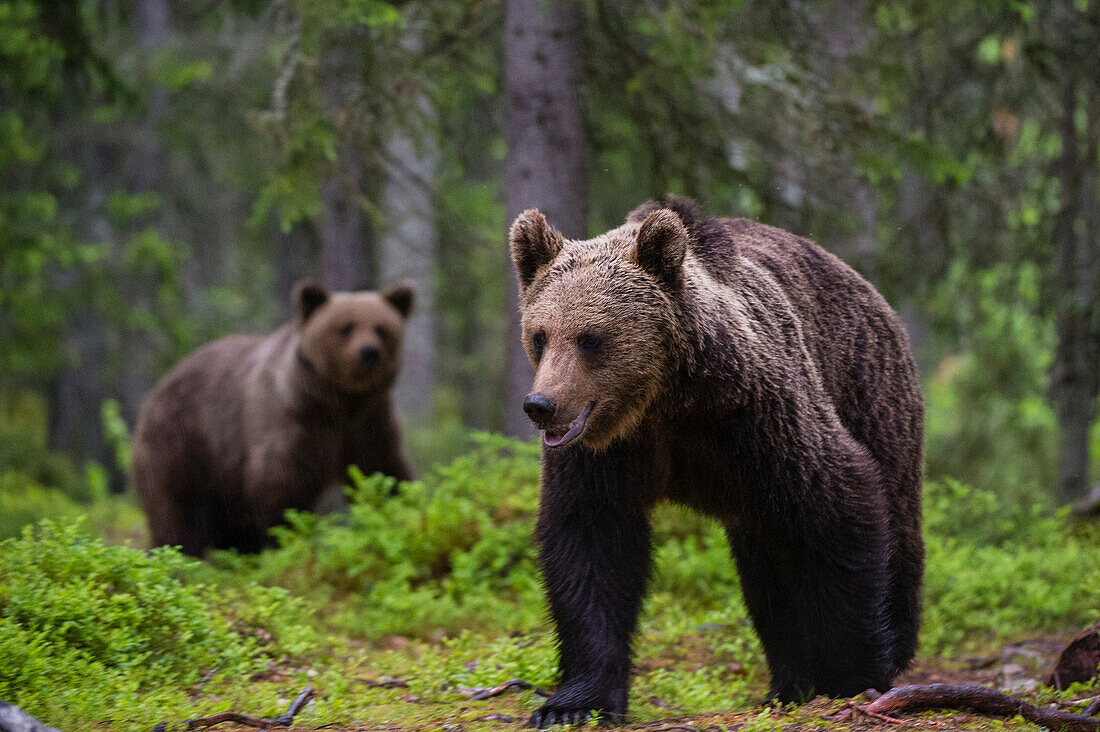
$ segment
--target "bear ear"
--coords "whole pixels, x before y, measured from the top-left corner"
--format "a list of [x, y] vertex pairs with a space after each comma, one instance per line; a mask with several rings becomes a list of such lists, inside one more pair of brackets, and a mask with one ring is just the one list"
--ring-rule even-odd
[[688, 244], [688, 233], [679, 216], [671, 209], [660, 209], [649, 214], [641, 225], [636, 236], [635, 249], [630, 259], [644, 270], [655, 276], [664, 284], [671, 285], [675, 283], [684, 260]]
[[329, 291], [312, 279], [303, 279], [295, 284], [292, 291], [292, 300], [303, 322], [309, 319], [312, 314], [321, 306], [327, 302], [330, 296]]
[[561, 234], [550, 226], [541, 212], [536, 209], [528, 209], [520, 214], [510, 228], [509, 241], [511, 255], [518, 273], [521, 290], [526, 288], [530, 285], [539, 269], [552, 263], [563, 248], [563, 239]]
[[415, 293], [411, 281], [406, 280], [395, 285], [381, 293], [382, 297], [400, 313], [403, 318], [408, 318], [412, 310], [415, 300]]

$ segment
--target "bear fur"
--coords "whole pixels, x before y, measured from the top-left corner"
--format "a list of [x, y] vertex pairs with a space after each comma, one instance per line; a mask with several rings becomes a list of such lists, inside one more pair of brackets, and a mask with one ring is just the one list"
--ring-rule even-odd
[[185, 553], [199, 557], [208, 546], [255, 553], [269, 543], [268, 530], [282, 521], [286, 509], [312, 510], [324, 492], [354, 464], [367, 474], [378, 472], [403, 480], [411, 478], [391, 405], [390, 390], [398, 371], [401, 342], [415, 294], [405, 283], [384, 292], [331, 293], [311, 281], [302, 281], [293, 288], [297, 317], [270, 335], [233, 335], [198, 348], [161, 379], [140, 410], [133, 446], [133, 472], [136, 491], [148, 520], [153, 545], [180, 545]]
[[627, 708], [632, 639], [651, 570], [649, 510], [662, 499], [680, 503], [723, 522], [740, 576], [744, 598], [772, 671], [771, 696], [784, 702], [805, 700], [816, 694], [850, 696], [871, 688], [884, 690], [914, 656], [919, 622], [924, 552], [921, 531], [922, 398], [904, 326], [878, 292], [847, 265], [807, 239], [745, 219], [702, 218], [688, 199], [668, 197], [636, 208], [623, 225], [591, 240], [567, 241], [534, 209], [519, 215], [510, 232], [510, 247], [519, 277], [523, 341], [537, 374], [523, 408], [543, 432], [542, 487], [536, 534], [543, 577], [560, 647], [561, 687], [531, 719], [537, 727], [582, 721], [595, 709], [605, 722], [621, 722]]

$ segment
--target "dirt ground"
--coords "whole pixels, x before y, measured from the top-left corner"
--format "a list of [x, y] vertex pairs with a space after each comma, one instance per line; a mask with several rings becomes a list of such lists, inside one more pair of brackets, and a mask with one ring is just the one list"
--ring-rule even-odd
[[[853, 732], [916, 730], [1031, 730], [1040, 728], [1019, 718], [1000, 719], [962, 711], [951, 710], [876, 716], [856, 711], [839, 720], [832, 718], [852, 706], [849, 701], [820, 698], [802, 707], [773, 709], [760, 707], [735, 713], [674, 717], [623, 727], [638, 732], [727, 732], [740, 729], [756, 732], [767, 730], [849, 730]], [[918, 659], [913, 668], [897, 678], [896, 685], [923, 684], [968, 684], [999, 689], [1018, 688], [1025, 699], [1049, 674], [1054, 660], [1065, 644], [1065, 637], [1058, 636], [1027, 640], [1003, 647], [997, 655], [955, 659]], [[290, 731], [328, 730], [332, 732], [403, 732], [437, 730], [444, 732], [478, 732], [522, 728], [527, 719], [527, 710], [520, 702], [517, 693], [509, 691], [481, 702], [462, 702], [452, 705], [426, 704], [422, 714], [409, 715], [418, 721], [398, 724], [384, 722], [347, 726], [325, 725], [292, 727]], [[209, 729], [246, 730], [245, 726], [222, 724]], [[1081, 712], [1081, 705], [1061, 704], [1061, 710]]]

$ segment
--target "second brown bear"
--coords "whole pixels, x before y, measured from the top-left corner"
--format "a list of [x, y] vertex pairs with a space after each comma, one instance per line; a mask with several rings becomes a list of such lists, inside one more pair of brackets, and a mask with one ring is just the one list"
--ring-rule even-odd
[[268, 530], [280, 522], [286, 509], [312, 510], [328, 487], [340, 480], [349, 465], [403, 479], [411, 478], [391, 406], [390, 391], [397, 374], [404, 330], [415, 296], [406, 284], [381, 292], [332, 293], [308, 280], [294, 287], [297, 317], [269, 336], [233, 335], [203, 346], [181, 362], [160, 381], [141, 408], [134, 439], [133, 462], [135, 488], [148, 519], [153, 545], [180, 545], [185, 553], [198, 556], [208, 547], [257, 552], [268, 543]]

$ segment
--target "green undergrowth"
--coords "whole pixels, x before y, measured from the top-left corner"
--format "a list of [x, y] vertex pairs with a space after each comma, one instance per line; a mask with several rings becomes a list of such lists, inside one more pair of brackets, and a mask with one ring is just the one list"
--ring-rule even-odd
[[[200, 564], [166, 548], [149, 553], [99, 539], [113, 534], [94, 523], [46, 523], [0, 544], [0, 697], [64, 729], [147, 730], [160, 720], [178, 721], [231, 708], [274, 716], [308, 682], [322, 693], [300, 718], [301, 725], [385, 723], [412, 728], [439, 728], [440, 721], [467, 726], [492, 713], [520, 720], [542, 700], [529, 690], [470, 703], [462, 691], [519, 678], [545, 688], [555, 685], [556, 661], [530, 537], [537, 504], [539, 466], [536, 446], [481, 435], [470, 452], [398, 488], [383, 477], [351, 474], [348, 513], [325, 516], [297, 513], [275, 535], [279, 546], [252, 557], [221, 551]], [[922, 657], [951, 659], [1022, 638], [1069, 631], [1094, 621], [1100, 613], [1100, 529], [1036, 511], [1007, 511], [990, 495], [945, 479], [926, 486], [927, 573]], [[655, 514], [655, 570], [639, 636], [630, 714], [635, 721], [723, 711], [749, 714], [745, 722], [769, 729], [779, 722], [756, 707], [767, 688], [766, 664], [747, 615], [721, 526], [681, 509], [663, 506]]]
[[183, 690], [206, 673], [230, 678], [244, 678], [266, 669], [269, 664], [307, 653], [317, 643], [309, 628], [298, 623], [299, 606], [284, 589], [253, 585], [235, 598], [213, 593], [205, 584], [186, 582], [196, 563], [167, 548], [146, 552], [126, 546], [108, 545], [90, 536], [79, 523], [62, 527], [48, 521], [26, 529], [21, 537], [0, 543], [0, 697], [59, 724], [133, 715], [143, 708], [186, 709], [188, 697]]

